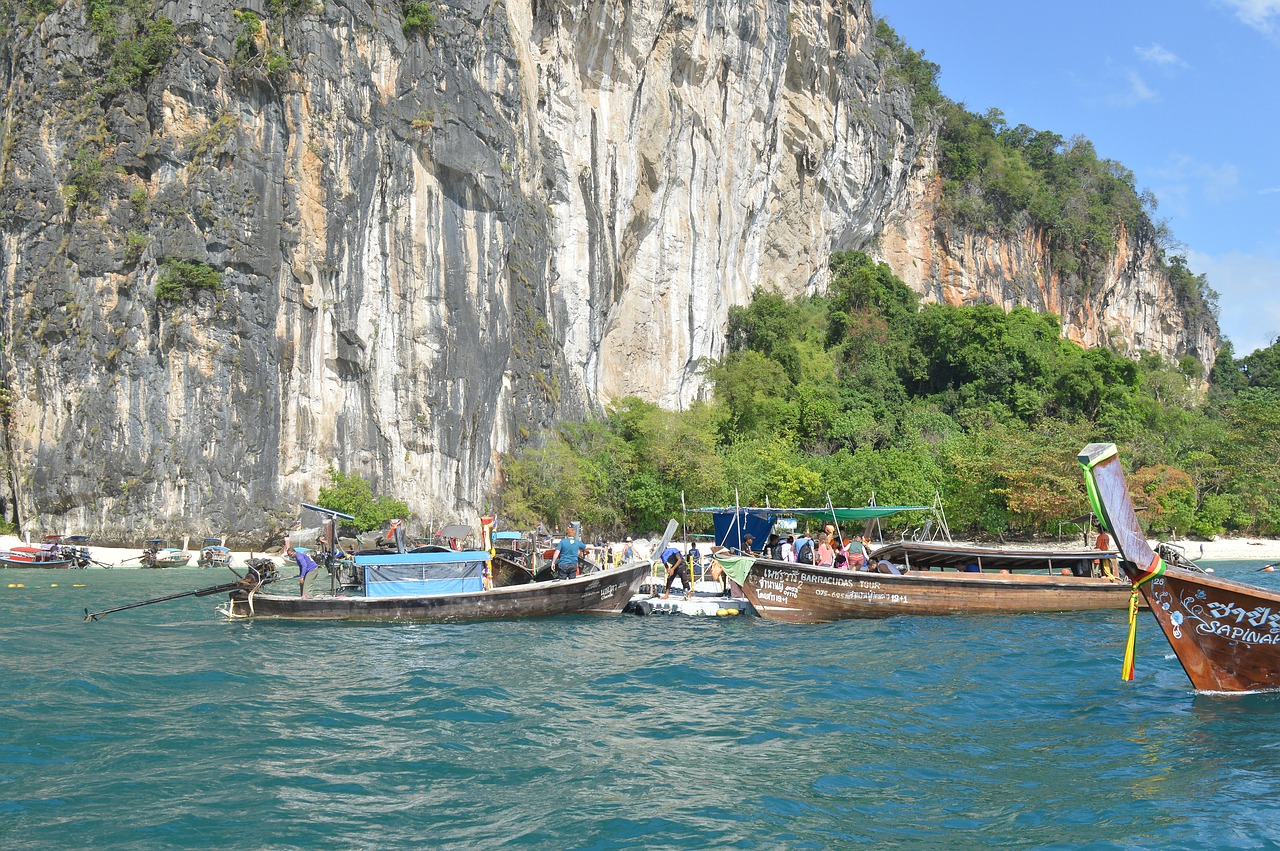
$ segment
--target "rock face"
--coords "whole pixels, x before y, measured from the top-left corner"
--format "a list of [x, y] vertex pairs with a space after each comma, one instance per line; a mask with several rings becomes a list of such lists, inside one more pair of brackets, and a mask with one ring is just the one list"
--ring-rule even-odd
[[1173, 358], [1187, 353], [1200, 361], [1207, 376], [1218, 347], [1218, 327], [1212, 317], [1199, 321], [1189, 318], [1157, 260], [1157, 248], [1152, 236], [1123, 230], [1101, 280], [1090, 294], [1083, 297], [1052, 268], [1047, 235], [1029, 225], [1007, 238], [964, 231], [937, 219], [940, 182], [935, 176], [913, 177], [899, 212], [889, 218], [881, 234], [878, 253], [906, 283], [930, 301], [955, 305], [998, 304], [1008, 311], [1019, 304], [1062, 317], [1064, 336], [1086, 347], [1103, 346], [1135, 355], [1146, 349]]
[[[105, 542], [221, 533], [250, 544], [291, 520], [299, 500], [313, 500], [331, 465], [408, 500], [425, 522], [475, 517], [499, 477], [498, 456], [541, 428], [628, 393], [678, 407], [702, 393], [701, 360], [721, 354], [727, 310], [764, 285], [792, 294], [823, 289], [829, 252], [847, 247], [879, 251], [909, 283], [936, 299], [1026, 303], [1063, 314], [1072, 338], [1094, 344], [1118, 329], [1138, 346], [1211, 358], [1217, 329], [1184, 327], [1144, 245], [1122, 245], [1106, 286], [1085, 304], [1062, 303], [1033, 232], [1001, 244], [936, 225], [929, 185], [936, 128], [913, 119], [909, 96], [887, 71], [868, 3], [466, 0], [438, 6], [433, 30], [405, 32], [400, 1], [122, 0], [1, 0], [0, 250], [4, 331], [1, 372], [7, 396], [5, 515], [31, 531], [90, 532]], [[177, 261], [198, 261], [218, 274], [216, 287], [176, 278]]]

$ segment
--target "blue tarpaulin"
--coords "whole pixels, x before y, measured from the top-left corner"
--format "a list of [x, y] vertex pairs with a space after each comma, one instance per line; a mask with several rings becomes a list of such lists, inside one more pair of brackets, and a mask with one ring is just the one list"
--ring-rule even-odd
[[766, 509], [740, 508], [708, 508], [700, 511], [712, 514], [714, 527], [714, 544], [740, 550], [746, 536], [751, 535], [753, 539], [753, 548], [757, 550], [764, 546], [777, 514]]
[[483, 591], [483, 568], [490, 556], [487, 552], [479, 550], [356, 556], [356, 562], [364, 571], [365, 597], [416, 597]]

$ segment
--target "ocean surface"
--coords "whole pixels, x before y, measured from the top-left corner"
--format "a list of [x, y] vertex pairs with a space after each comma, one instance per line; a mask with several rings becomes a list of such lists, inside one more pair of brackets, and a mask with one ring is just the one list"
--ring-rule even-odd
[[[767, 623], [756, 618], [580, 617], [458, 625], [371, 625], [225, 621], [212, 610], [219, 597], [181, 599], [84, 622], [82, 612], [215, 584], [228, 576], [211, 571], [92, 569], [81, 571], [0, 570], [0, 849], [723, 848], [976, 847], [1263, 848], [1280, 846], [1280, 695], [1226, 697], [1195, 694], [1149, 615], [1141, 612], [1136, 682], [1120, 681], [1126, 613], [891, 619], [810, 626]], [[1253, 572], [1261, 563], [1217, 563], [1217, 573], [1280, 588], [1280, 575]]]

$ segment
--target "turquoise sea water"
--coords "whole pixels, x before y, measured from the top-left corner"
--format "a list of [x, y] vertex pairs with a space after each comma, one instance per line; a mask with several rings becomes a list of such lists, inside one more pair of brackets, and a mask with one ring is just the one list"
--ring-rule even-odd
[[[747, 619], [580, 617], [458, 625], [380, 625], [225, 622], [211, 610], [218, 598], [185, 599], [81, 622], [84, 611], [220, 582], [212, 571], [0, 571], [0, 848], [369, 848], [466, 847], [609, 848], [1038, 847], [1277, 847], [1280, 838], [1280, 696], [1196, 696], [1148, 614], [1140, 622], [1136, 683], [1120, 681], [1124, 612], [999, 617], [907, 618], [798, 627]], [[1257, 563], [1217, 564], [1218, 573], [1280, 588], [1280, 574], [1254, 574]]]

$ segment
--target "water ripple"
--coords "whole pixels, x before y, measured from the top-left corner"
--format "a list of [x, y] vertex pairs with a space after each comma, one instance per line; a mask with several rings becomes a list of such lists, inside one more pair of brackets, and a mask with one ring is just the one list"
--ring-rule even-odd
[[182, 600], [80, 624], [81, 611], [199, 586], [203, 574], [85, 571], [85, 589], [30, 588], [1, 598], [0, 759], [0, 848], [381, 848], [523, 846], [543, 848], [817, 848], [883, 845], [918, 847], [1257, 847], [1280, 844], [1272, 802], [1280, 793], [1280, 695], [1218, 698], [1191, 695], [1185, 676], [1148, 623], [1140, 636], [1137, 684], [1119, 682], [1123, 613], [995, 618], [925, 618], [791, 627], [751, 619], [577, 618], [467, 625], [230, 623], [214, 618], [210, 600]]

